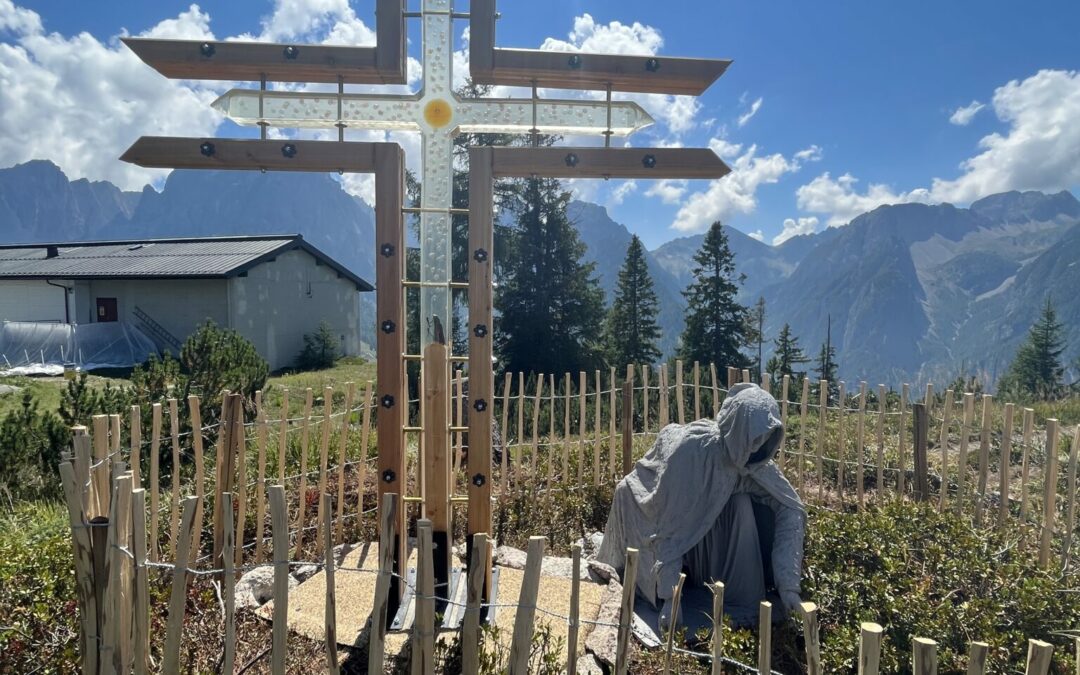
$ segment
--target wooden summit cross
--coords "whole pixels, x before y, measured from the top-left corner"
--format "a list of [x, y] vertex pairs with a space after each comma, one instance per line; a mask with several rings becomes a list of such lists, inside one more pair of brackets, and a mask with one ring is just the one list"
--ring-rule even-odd
[[[164, 76], [183, 79], [260, 81], [259, 90], [231, 89], [213, 105], [239, 124], [260, 126], [262, 139], [242, 140], [142, 137], [121, 158], [145, 167], [375, 173], [376, 192], [377, 370], [379, 494], [406, 495], [405, 432], [423, 432], [422, 513], [433, 522], [437, 583], [448, 582], [450, 559], [449, 385], [452, 361], [470, 362], [468, 546], [474, 533], [491, 531], [491, 436], [494, 388], [492, 367], [492, 180], [498, 177], [719, 178], [730, 171], [709, 149], [611, 149], [610, 136], [629, 134], [653, 121], [636, 103], [612, 101], [612, 91], [699, 95], [723, 73], [730, 61], [496, 48], [495, 43], [495, 0], [471, 0], [469, 14], [455, 13], [452, 0], [423, 0], [420, 12], [406, 12], [404, 0], [376, 0], [377, 45], [358, 47], [124, 38], [125, 44]], [[453, 283], [450, 274], [454, 135], [466, 132], [601, 135], [605, 148], [474, 148], [470, 150], [469, 283]], [[420, 209], [404, 207], [404, 156], [398, 144], [346, 142], [343, 133], [348, 129], [419, 130], [422, 140], [422, 193]], [[470, 75], [474, 83], [531, 87], [531, 99], [459, 98], [452, 92], [453, 20], [467, 18], [470, 23]], [[406, 18], [420, 18], [422, 25], [423, 81], [418, 93], [406, 95], [345, 93], [344, 84], [406, 84]], [[453, 327], [452, 292], [467, 285], [469, 312], [469, 356], [448, 354], [445, 334]], [[403, 213], [420, 214], [420, 280], [407, 280], [405, 272]], [[421, 354], [406, 354], [404, 295], [409, 288], [420, 288]], [[423, 394], [418, 426], [410, 426], [405, 362], [422, 361]], [[406, 570], [406, 509], [397, 508], [393, 600], [399, 599]], [[266, 140], [267, 127], [338, 129], [338, 141]], [[266, 90], [266, 81], [336, 83], [337, 93], [307, 93]], [[551, 100], [538, 97], [539, 88], [604, 90], [606, 100]]]

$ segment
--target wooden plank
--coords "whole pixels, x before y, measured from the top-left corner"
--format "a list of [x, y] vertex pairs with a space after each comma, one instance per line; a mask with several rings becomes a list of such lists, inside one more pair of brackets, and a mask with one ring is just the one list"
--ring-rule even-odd
[[1039, 554], [1039, 564], [1042, 569], [1047, 569], [1049, 565], [1051, 544], [1055, 527], [1058, 472], [1058, 419], [1046, 419], [1046, 456], [1044, 468], [1043, 506]]
[[[617, 402], [616, 395], [616, 372], [614, 367], [610, 367], [609, 374], [608, 413], [609, 453], [607, 475], [610, 478], [617, 476], [617, 464], [616, 456], [619, 446], [619, 441], [616, 432]], [[554, 416], [554, 406], [552, 414]]]
[[[566, 671], [567, 675], [577, 675], [577, 657], [580, 622], [580, 578], [582, 545], [574, 543], [572, 547], [571, 556], [572, 563], [571, 590], [568, 622], [567, 649], [567, 666]], [[463, 672], [473, 672], [467, 670]]]
[[1053, 650], [1053, 646], [1049, 643], [1040, 640], [1032, 639], [1028, 639], [1029, 648], [1025, 675], [1046, 675], [1050, 668]]
[[722, 675], [723, 669], [723, 608], [725, 585], [718, 581], [709, 585], [713, 594], [712, 615], [711, 663], [710, 675]]
[[579, 371], [578, 401], [579, 405], [578, 434], [578, 451], [577, 455], [578, 469], [578, 484], [581, 485], [585, 484], [586, 445], [587, 413], [587, 377], [585, 371]]
[[[190, 394], [187, 399], [192, 430], [191, 438], [193, 451], [195, 458], [195, 484], [196, 508], [192, 543], [191, 550], [197, 559], [201, 548], [201, 537], [204, 521], [205, 483], [205, 471], [204, 440], [202, 434], [202, 421], [199, 397]], [[222, 433], [223, 426], [219, 424], [219, 434]], [[225, 412], [223, 407], [222, 412], [223, 417]], [[221, 495], [215, 495], [216, 499]]]
[[192, 528], [194, 523], [196, 497], [188, 497], [183, 500], [183, 511], [181, 525], [178, 531], [175, 564], [173, 571], [164, 649], [162, 656], [162, 673], [180, 673], [180, 644], [186, 605], [187, 573]]
[[[493, 178], [527, 177], [532, 175], [545, 178], [626, 178], [718, 179], [730, 172], [730, 168], [709, 149], [687, 148], [607, 148], [562, 146], [558, 147], [521, 148], [505, 147], [489, 148], [493, 154]], [[280, 144], [275, 149], [280, 158]]]
[[600, 485], [601, 481], [601, 443], [602, 389], [600, 370], [594, 371], [594, 398], [595, 402], [593, 420], [594, 435], [593, 446], [593, 469], [594, 485]]
[[[786, 434], [788, 428], [787, 423], [788, 416], [790, 377], [789, 375], [784, 375], [782, 380], [781, 401], [781, 422]], [[785, 462], [786, 437], [784, 442], [781, 446], [778, 459], [778, 464], [782, 472]]]
[[930, 639], [915, 637], [912, 642], [913, 658], [913, 675], [936, 675], [937, 671], [937, 643]]
[[309, 141], [290, 139], [276, 140], [170, 137], [144, 136], [135, 141], [119, 159], [146, 168], [177, 168], [188, 169], [277, 171], [370, 173], [376, 170], [375, 158], [382, 146], [388, 145], [397, 148], [396, 144], [343, 141]]
[[628, 671], [631, 631], [639, 555], [638, 549], [628, 548], [625, 553], [625, 559], [619, 621], [617, 632], [616, 664], [615, 671], [616, 675], [627, 675]]
[[916, 403], [912, 405], [913, 413], [913, 438], [915, 478], [914, 487], [914, 497], [916, 501], [930, 501], [928, 474], [928, 441], [929, 423], [927, 409], [925, 403]]
[[[999, 456], [999, 502], [998, 525], [1004, 531], [1008, 526], [1010, 501], [1011, 457], [1015, 407], [1013, 403], [1006, 403], [1004, 409], [1003, 431]], [[1074, 436], [1074, 446], [1080, 442], [1080, 433]]]
[[160, 442], [162, 422], [162, 407], [159, 402], [152, 405], [152, 428], [150, 454], [150, 483], [148, 488], [150, 492], [150, 512], [149, 516], [150, 536], [150, 544], [149, 557], [152, 562], [159, 562], [159, 503], [160, 481], [159, 477], [160, 447]]
[[685, 424], [684, 386], [683, 375], [683, 364], [682, 360], [676, 360], [675, 386], [677, 413], [677, 419], [680, 426]]
[[[116, 672], [125, 675], [130, 672], [130, 667], [133, 657], [133, 645], [132, 641], [134, 598], [134, 571], [131, 564], [132, 560], [129, 552], [131, 548], [131, 515], [132, 476], [129, 471], [114, 479], [115, 519], [110, 518], [110, 525], [115, 524], [115, 539], [110, 550], [112, 555], [111, 570], [115, 577], [114, 591], [116, 620], [116, 648], [114, 655]], [[119, 433], [115, 437], [119, 441]]]
[[294, 526], [295, 534], [295, 557], [299, 560], [302, 556], [305, 523], [306, 519], [308, 460], [310, 444], [311, 426], [311, 418], [313, 403], [313, 391], [311, 387], [306, 387], [304, 407], [301, 423], [300, 462], [300, 480], [297, 501], [297, 514]]
[[742, 369], [742, 383], [752, 383], [752, 380], [749, 369]]
[[979, 467], [977, 490], [975, 522], [977, 526], [982, 524], [984, 506], [988, 481], [991, 425], [992, 421], [992, 395], [984, 394], [982, 400], [982, 413], [980, 435], [980, 442], [978, 462]]
[[[222, 601], [224, 615], [225, 631], [222, 660], [222, 673], [234, 673], [236, 646], [235, 601], [235, 569], [233, 561], [235, 556], [236, 541], [232, 518], [228, 517], [224, 519], [223, 557]], [[222, 495], [225, 514], [232, 514], [234, 507], [234, 496], [231, 492]]]
[[838, 433], [837, 454], [837, 492], [842, 506], [844, 502], [845, 469], [846, 455], [846, 395], [845, 382], [841, 381], [838, 384], [839, 389], [838, 402], [838, 412], [837, 429]]
[[325, 508], [323, 496], [328, 494], [329, 445], [332, 427], [333, 395], [333, 390], [332, 386], [325, 386], [324, 390], [323, 415], [320, 427], [320, 444], [319, 448], [320, 456], [318, 484], [318, 499], [317, 522], [315, 541], [315, 555], [321, 555], [323, 542], [322, 533], [325, 522], [330, 520], [331, 512]]
[[289, 395], [289, 388], [282, 388], [282, 400], [278, 423], [278, 484], [284, 484], [285, 476], [285, 463], [288, 447], [288, 434], [290, 410]]
[[309, 82], [357, 84], [404, 84], [405, 80], [397, 70], [379, 64], [375, 47], [221, 41], [184, 40], [124, 37], [122, 41], [143, 61], [166, 77], [173, 79], [259, 81], [261, 77], [274, 82]]
[[466, 606], [462, 626], [462, 673], [479, 673], [480, 630], [481, 606], [484, 590], [486, 556], [488, 539], [486, 533], [477, 533], [472, 536], [468, 568]]
[[803, 602], [800, 606], [803, 622], [803, 630], [807, 663], [807, 675], [822, 675], [821, 652], [818, 609], [817, 604], [810, 602]]
[[958, 458], [957, 490], [955, 507], [957, 514], [961, 512], [965, 498], [968, 468], [968, 448], [970, 432], [973, 423], [974, 409], [974, 394], [969, 392], [964, 394], [962, 423], [961, 425]]
[[678, 628], [679, 611], [681, 604], [681, 599], [682, 589], [686, 579], [686, 574], [680, 573], [676, 586], [674, 587], [671, 602], [672, 610], [670, 622], [667, 633], [666, 646], [663, 667], [663, 675], [669, 675], [671, 671], [671, 664], [674, 651], [676, 633], [678, 632]]
[[652, 57], [631, 55], [587, 54], [542, 50], [496, 48], [493, 55], [494, 63], [490, 73], [481, 73], [473, 79], [480, 84], [512, 86], [537, 86], [542, 88], [603, 90], [610, 85], [612, 91], [655, 93], [695, 96], [702, 94], [727, 68], [732, 61], [667, 57]]
[[144, 675], [149, 672], [150, 638], [150, 607], [148, 569], [146, 564], [147, 550], [146, 527], [146, 492], [143, 487], [132, 490], [131, 504], [132, 538], [131, 544], [135, 579], [133, 591], [133, 628], [132, 639], [133, 645], [132, 668], [135, 675]]
[[244, 397], [239, 395], [236, 405], [236, 425], [233, 439], [234, 445], [230, 456], [233, 460], [235, 469], [235, 482], [231, 486], [236, 504], [236, 517], [235, 536], [238, 542], [234, 551], [234, 563], [236, 567], [242, 566], [244, 549], [243, 545], [247, 514], [248, 491], [247, 484], [247, 428], [245, 424], [244, 405]]
[[646, 434], [650, 432], [650, 427], [649, 423], [650, 419], [650, 397], [649, 374], [651, 366], [647, 365], [641, 365], [643, 401], [643, 430]]
[[268, 430], [266, 420], [266, 413], [262, 397], [262, 391], [258, 390], [255, 394], [256, 417], [255, 421], [256, 429], [257, 463], [256, 490], [255, 543], [254, 559], [257, 564], [263, 561], [265, 529], [266, 501], [266, 450]]
[[727, 387], [730, 394], [730, 389], [734, 387], [739, 381], [739, 370], [731, 366], [727, 366]]
[[178, 536], [180, 520], [180, 450], [178, 402], [174, 397], [168, 400], [169, 405], [172, 460], [172, 467], [170, 523], [170, 545], [174, 558], [178, 549]]
[[[338, 545], [343, 543], [345, 489], [345, 480], [346, 454], [348, 438], [351, 427], [351, 419], [355, 394], [355, 384], [347, 381], [345, 403], [339, 433], [338, 443], [337, 502], [334, 540]], [[357, 466], [363, 468], [364, 462], [363, 457]]]
[[988, 657], [989, 645], [984, 642], [980, 642], [976, 641], [971, 643], [969, 650], [968, 666], [966, 671], [967, 675], [984, 675], [986, 671], [986, 662]]
[[694, 361], [693, 366], [693, 379], [695, 420], [701, 419], [701, 406], [700, 383], [700, 366], [698, 361]]
[[141, 449], [142, 444], [141, 421], [141, 413], [139, 405], [131, 405], [130, 410], [129, 425], [130, 455], [129, 457], [132, 474], [133, 485], [136, 489], [142, 486], [141, 466], [142, 462]]
[[899, 408], [898, 453], [898, 472], [897, 489], [898, 497], [902, 500], [906, 492], [907, 450], [907, 409], [909, 394], [909, 384], [903, 383], [901, 387], [901, 394]]
[[815, 464], [815, 477], [818, 482], [818, 497], [819, 503], [824, 503], [824, 492], [825, 484], [823, 468], [823, 457], [825, 441], [825, 434], [828, 406], [828, 380], [819, 380], [818, 424], [815, 442], [816, 459]]
[[273, 576], [272, 640], [271, 645], [271, 674], [276, 675], [284, 675], [287, 654], [289, 571], [289, 562], [288, 558], [289, 540], [286, 499], [284, 486], [278, 485], [269, 488], [269, 496], [271, 516], [272, 550], [274, 571]]
[[715, 363], [710, 362], [710, 381], [712, 392], [713, 417], [716, 417], [719, 411], [721, 401], [720, 392], [720, 387]]
[[[92, 486], [91, 478], [92, 450], [92, 442], [85, 426], [76, 425], [71, 428], [72, 436], [72, 456], [70, 460], [73, 465], [76, 483], [79, 487], [78, 494], [83, 511], [88, 514], [91, 510]], [[62, 461], [69, 461], [63, 457]]]
[[415, 605], [415, 615], [411, 639], [412, 648], [411, 663], [413, 675], [434, 675], [435, 599], [435, 580], [433, 544], [433, 522], [423, 518], [417, 521], [417, 540], [418, 548]]
[[622, 427], [622, 477], [627, 475], [632, 471], [633, 438], [633, 425], [632, 414], [626, 412], [632, 408], [633, 386], [631, 382], [625, 381], [623, 385], [622, 400], [623, 404]]
[[1026, 529], [1027, 525], [1028, 499], [1028, 483], [1030, 470], [1029, 459], [1029, 451], [1032, 442], [1034, 427], [1034, 410], [1026, 407], [1023, 412], [1022, 453], [1020, 518], [1022, 528]]
[[532, 409], [530, 471], [530, 475], [537, 476], [537, 468], [539, 465], [538, 454], [539, 456], [539, 434], [540, 412], [544, 380], [543, 374], [536, 374], [536, 390], [534, 395]]
[[798, 446], [798, 489], [801, 491], [803, 487], [806, 458], [806, 444], [808, 416], [809, 394], [809, 377], [804, 377], [803, 382], [800, 405], [800, 420]]
[[518, 450], [517, 455], [519, 460], [518, 467], [523, 468], [524, 464], [523, 454], [524, 434], [525, 390], [525, 373], [519, 371], [518, 376], [518, 391], [516, 411], [517, 417], [517, 432], [515, 440]]
[[772, 606], [770, 602], [766, 601], [762, 601], [759, 606], [758, 642], [758, 671], [761, 673], [771, 673], [772, 643]]
[[529, 538], [526, 563], [515, 616], [508, 671], [508, 675], [528, 675], [528, 667], [535, 620], [537, 597], [539, 587], [542, 561], [547, 538], [534, 536]]
[[659, 384], [660, 390], [658, 418], [659, 416], [659, 427], [661, 430], [669, 424], [669, 415], [670, 411], [669, 392], [668, 365], [666, 362], [660, 365], [659, 376]]
[[401, 520], [398, 511], [399, 496], [392, 493], [386, 493], [381, 496], [380, 504], [379, 553], [379, 572], [376, 582], [373, 608], [369, 626], [368, 673], [382, 673], [385, 653], [385, 639], [390, 616], [389, 607], [391, 597], [393, 577], [395, 573], [395, 556], [398, 550], [398, 541], [403, 538], [397, 527]]
[[73, 464], [69, 462], [62, 462], [59, 468], [72, 536], [72, 541], [78, 612], [80, 624], [80, 641], [79, 645], [80, 661], [83, 673], [96, 673], [98, 669], [99, 650], [98, 649], [97, 606], [91, 536], [82, 496], [84, 489], [78, 479]]
[[941, 452], [941, 469], [942, 483], [940, 491], [939, 511], [944, 511], [947, 502], [949, 482], [949, 435], [952, 423], [952, 412], [954, 392], [950, 389], [945, 391], [945, 397], [943, 409], [943, 420], [941, 428], [940, 444]]
[[[211, 565], [220, 569], [224, 533], [223, 522], [226, 517], [223, 507], [223, 493], [233, 491], [230, 450], [233, 445], [232, 436], [235, 432], [234, 418], [235, 414], [234, 403], [231, 392], [225, 391], [222, 395], [222, 401], [216, 452], [212, 530], [212, 550]], [[196, 528], [200, 527], [201, 523], [196, 522]], [[194, 557], [198, 557], [197, 550]]]
[[860, 628], [860, 642], [858, 662], [858, 675], [878, 675], [879, 671], [883, 629], [879, 624], [870, 622], [863, 622]]
[[423, 515], [431, 529], [430, 536], [439, 541], [439, 559], [435, 560], [430, 551], [428, 560], [433, 561], [436, 576], [440, 582], [445, 580], [451, 565], [450, 538], [450, 481], [451, 471], [448, 423], [449, 404], [447, 386], [448, 346], [433, 341], [425, 347], [423, 367], [425, 371], [423, 390], [424, 420], [424, 452]]
[[1066, 518], [1064, 526], [1064, 540], [1062, 546], [1063, 564], [1062, 568], [1067, 569], [1070, 558], [1073, 533], [1076, 522], [1076, 497], [1078, 452], [1080, 452], [1080, 425], [1078, 425], [1071, 441], [1068, 467], [1066, 501]]
[[[455, 380], [455, 385], [452, 389], [452, 425], [459, 427], [464, 426], [464, 384], [466, 380], [462, 370], [457, 370]], [[450, 490], [452, 498], [455, 494], [458, 473], [464, 470], [462, 451], [464, 438], [462, 432], [454, 432], [453, 437], [453, 449], [452, 466], [453, 476], [450, 482]]]
[[878, 507], [884, 504], [885, 489], [884, 466], [885, 431], [886, 400], [886, 390], [885, 385], [879, 383], [878, 388], [878, 401], [879, 405], [877, 425], [877, 458], [876, 456], [877, 482], [876, 486]]
[[857, 461], [856, 469], [857, 473], [856, 487], [857, 491], [857, 508], [861, 511], [865, 506], [865, 418], [867, 398], [867, 381], [860, 381], [859, 394], [859, 404], [856, 435]]
[[767, 393], [772, 394], [771, 389], [771, 375], [767, 372], [761, 372], [761, 388]]
[[549, 483], [553, 483], [555, 475], [556, 457], [554, 450], [556, 435], [556, 406], [557, 396], [555, 375], [553, 373], [549, 375], [549, 404], [550, 408], [549, 421], [549, 430], [547, 448], [545, 453], [547, 460], [547, 478]]
[[[93, 496], [91, 498], [91, 506], [90, 517], [107, 517], [110, 505], [110, 490], [111, 460], [109, 448], [109, 420], [107, 415], [93, 415], [92, 420], [92, 438], [94, 453], [94, 461], [90, 472]], [[174, 492], [177, 492], [179, 478], [175, 469], [178, 464], [174, 464]]]
[[[508, 371], [504, 375], [504, 382], [502, 398], [501, 423], [501, 439], [503, 444], [503, 448], [501, 465], [501, 489], [505, 490], [508, 486], [509, 466], [509, 454], [508, 449], [509, 445], [508, 430], [508, 417], [510, 402], [510, 393], [512, 385], [512, 373]], [[552, 414], [554, 415], [554, 406]], [[470, 444], [473, 442], [470, 438]]]
[[357, 466], [357, 511], [358, 517], [364, 510], [364, 496], [366, 488], [367, 463], [369, 447], [370, 425], [372, 411], [375, 406], [372, 396], [373, 382], [369, 380], [365, 386], [363, 398], [363, 409], [361, 425], [361, 443], [359, 459]]
[[562, 453], [562, 479], [567, 482], [571, 481], [570, 471], [570, 454], [569, 450], [571, 441], [571, 401], [572, 391], [571, 377], [570, 373], [564, 373], [564, 419]]
[[[494, 374], [492, 370], [493, 306], [492, 294], [494, 249], [491, 156], [487, 148], [472, 148], [470, 152], [469, 247], [469, 324], [472, 328], [469, 332], [470, 384], [468, 475], [468, 508], [466, 536], [469, 541], [475, 533], [492, 533], [491, 486], [491, 433], [494, 409]], [[508, 466], [508, 443], [506, 435], [506, 395], [510, 388], [508, 379], [504, 394], [503, 429], [503, 465], [505, 482]], [[489, 589], [485, 587], [483, 598], [487, 599]]]

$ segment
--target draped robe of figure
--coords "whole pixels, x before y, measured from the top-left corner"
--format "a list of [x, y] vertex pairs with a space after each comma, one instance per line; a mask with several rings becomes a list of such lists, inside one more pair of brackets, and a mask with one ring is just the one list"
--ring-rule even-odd
[[653, 447], [618, 484], [598, 558], [623, 572], [626, 547], [640, 550], [636, 583], [638, 595], [660, 609], [662, 617], [670, 612], [668, 604], [681, 571], [686, 571], [690, 583], [702, 584], [717, 581], [725, 582], [725, 611], [739, 626], [755, 622], [759, 604], [773, 587], [789, 612], [799, 603], [806, 515], [801, 499], [773, 461], [785, 435], [775, 399], [755, 384], [738, 384], [731, 389], [715, 421], [707, 419], [684, 425], [671, 424], [663, 429]]

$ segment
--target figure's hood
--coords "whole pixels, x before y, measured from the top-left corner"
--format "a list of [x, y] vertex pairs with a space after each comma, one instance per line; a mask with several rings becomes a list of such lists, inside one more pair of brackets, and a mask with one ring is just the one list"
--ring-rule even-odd
[[774, 458], [782, 445], [784, 434], [779, 408], [775, 399], [756, 384], [742, 383], [732, 387], [724, 401], [717, 416], [717, 425], [730, 461], [738, 468], [752, 468]]

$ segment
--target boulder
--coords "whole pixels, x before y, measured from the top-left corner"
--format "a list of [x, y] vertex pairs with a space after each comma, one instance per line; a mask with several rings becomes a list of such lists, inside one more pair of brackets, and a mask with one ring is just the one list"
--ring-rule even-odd
[[308, 564], [295, 567], [291, 572], [291, 576], [297, 580], [297, 582], [302, 583], [314, 575], [319, 571], [320, 567], [314, 564]]
[[614, 581], [616, 583], [622, 583], [617, 571], [609, 565], [595, 560], [588, 560], [586, 563], [586, 569], [589, 577], [593, 582], [604, 584]]
[[[250, 608], [257, 608], [273, 598], [274, 584], [274, 570], [272, 566], [255, 568], [242, 576], [235, 586], [235, 601], [237, 609]], [[291, 591], [299, 585], [298, 581], [290, 575], [289, 580], [289, 590]]]
[[596, 619], [597, 625], [588, 634], [585, 640], [585, 647], [588, 652], [594, 655], [596, 659], [610, 669], [614, 669], [617, 655], [618, 639], [618, 630], [615, 626], [619, 623], [620, 608], [622, 599], [622, 585], [613, 581], [608, 583], [601, 598], [599, 613]]
[[527, 556], [525, 551], [508, 546], [498, 546], [495, 551], [494, 556], [494, 564], [512, 569], [524, 569], [526, 564]]

